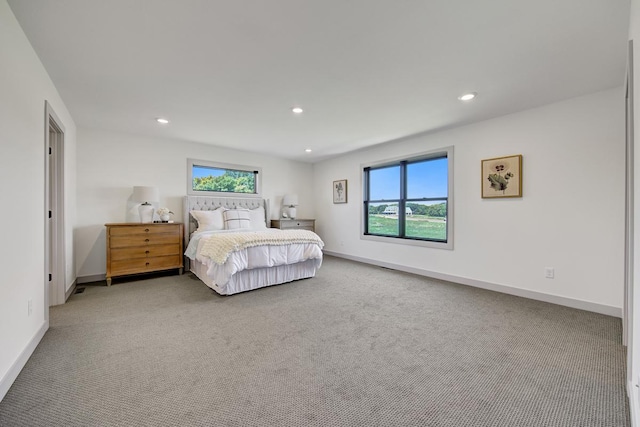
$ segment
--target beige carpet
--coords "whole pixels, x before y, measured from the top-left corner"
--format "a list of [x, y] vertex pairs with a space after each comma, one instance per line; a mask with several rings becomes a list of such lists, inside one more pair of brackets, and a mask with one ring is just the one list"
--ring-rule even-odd
[[0, 406], [0, 426], [494, 426], [629, 426], [624, 383], [625, 352], [621, 342], [621, 319], [429, 279], [326, 256], [318, 277], [228, 297], [220, 297], [189, 274], [118, 283], [111, 287], [87, 286], [84, 293], [73, 295], [67, 305], [51, 308], [51, 327]]

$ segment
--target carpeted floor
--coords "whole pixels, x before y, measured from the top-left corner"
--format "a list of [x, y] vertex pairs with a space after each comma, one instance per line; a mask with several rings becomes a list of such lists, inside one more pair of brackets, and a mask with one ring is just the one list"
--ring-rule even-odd
[[406, 274], [327, 256], [316, 278], [227, 297], [218, 296], [190, 274], [116, 283], [111, 287], [88, 285], [83, 293], [72, 296], [67, 304], [50, 309], [50, 329], [0, 405], [0, 426], [518, 426], [629, 426], [624, 380], [625, 360], [620, 319]]

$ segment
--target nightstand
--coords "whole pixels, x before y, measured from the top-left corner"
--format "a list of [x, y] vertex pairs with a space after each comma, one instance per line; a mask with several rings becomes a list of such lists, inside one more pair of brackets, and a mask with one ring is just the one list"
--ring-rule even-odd
[[315, 232], [315, 219], [279, 219], [275, 220], [271, 220], [271, 227], [281, 229], [283, 230], [288, 229], [303, 229], [313, 231]]
[[183, 266], [183, 225], [179, 223], [113, 223], [106, 224], [107, 244], [106, 278], [107, 286], [111, 285], [112, 277], [174, 269], [179, 269], [179, 273], [182, 274]]

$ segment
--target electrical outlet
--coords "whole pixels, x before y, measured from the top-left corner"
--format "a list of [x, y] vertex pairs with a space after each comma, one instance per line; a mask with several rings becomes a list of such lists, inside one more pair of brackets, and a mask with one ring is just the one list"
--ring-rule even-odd
[[28, 301], [28, 316], [31, 316], [32, 314], [32, 301], [30, 298]]
[[545, 267], [545, 276], [546, 278], [553, 279], [554, 277], [554, 268], [552, 267]]

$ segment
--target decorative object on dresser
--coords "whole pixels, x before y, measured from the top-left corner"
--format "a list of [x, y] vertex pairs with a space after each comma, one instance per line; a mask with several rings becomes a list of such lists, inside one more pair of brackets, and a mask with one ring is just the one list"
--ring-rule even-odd
[[275, 220], [271, 219], [271, 228], [276, 228], [284, 230], [287, 229], [302, 229], [309, 230], [315, 232], [315, 219], [281, 219]]
[[297, 214], [296, 206], [298, 205], [298, 198], [297, 194], [286, 194], [283, 199], [283, 217], [288, 218], [294, 219]]
[[106, 276], [107, 286], [111, 286], [112, 278], [115, 277], [174, 269], [178, 269], [181, 275], [183, 268], [183, 225], [179, 223], [158, 223], [142, 225], [138, 223], [106, 223], [107, 247]]
[[170, 216], [174, 213], [165, 207], [162, 207], [157, 210], [157, 213], [161, 222], [165, 223], [169, 222], [170, 218]]
[[140, 219], [140, 223], [149, 223], [153, 222], [154, 206], [149, 202], [157, 202], [159, 198], [158, 188], [149, 186], [134, 186], [133, 195], [133, 200], [137, 202], [143, 202], [139, 207]]

